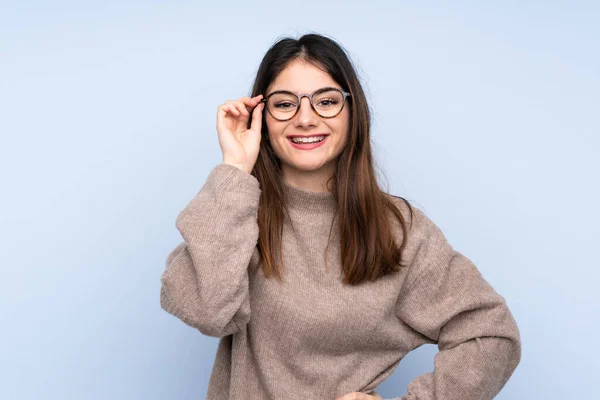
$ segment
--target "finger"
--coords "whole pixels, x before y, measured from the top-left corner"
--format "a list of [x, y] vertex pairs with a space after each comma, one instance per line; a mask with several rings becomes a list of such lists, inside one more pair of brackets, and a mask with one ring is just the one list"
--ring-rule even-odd
[[254, 102], [258, 100], [263, 96], [262, 94], [258, 94], [257, 96], [251, 97], [245, 96], [239, 99], [240, 100], [244, 101]]
[[336, 400], [363, 400], [370, 399], [372, 396], [364, 394], [365, 393], [359, 392], [351, 392], [337, 398]]
[[243, 103], [244, 105], [248, 105], [252, 104], [253, 100], [253, 99], [247, 96], [244, 96], [237, 100]]
[[246, 106], [255, 107], [262, 99], [262, 94], [260, 94], [252, 98], [247, 97], [247, 96], [240, 99]]
[[236, 108], [234, 104], [226, 104], [222, 106], [223, 110], [232, 114], [235, 116], [239, 116], [240, 115], [240, 111]]
[[248, 116], [249, 116], [249, 113], [245, 105], [239, 100], [234, 100], [236, 101], [229, 101], [224, 104], [229, 105], [231, 109], [234, 109], [238, 111], [238, 114], [234, 114], [237, 116], [241, 115]]
[[249, 111], [244, 103], [240, 101], [234, 103], [235, 107], [239, 110], [241, 114], [247, 117], [249, 117]]
[[[254, 103], [252, 99], [247, 96], [241, 98], [235, 103], [240, 105], [242, 110], [249, 112], [254, 105]], [[246, 114], [244, 115], [248, 115], [250, 114]]]
[[258, 95], [253, 98], [254, 103], [257, 104], [262, 101], [263, 97], [263, 95], [261, 94]]
[[264, 103], [259, 103], [254, 109], [252, 113], [252, 118], [251, 125], [250, 129], [260, 133], [261, 132], [262, 124], [262, 116], [264, 107]]
[[220, 106], [219, 108], [218, 106], [217, 121], [217, 131], [222, 132], [225, 128], [225, 118], [229, 112], [225, 106]]

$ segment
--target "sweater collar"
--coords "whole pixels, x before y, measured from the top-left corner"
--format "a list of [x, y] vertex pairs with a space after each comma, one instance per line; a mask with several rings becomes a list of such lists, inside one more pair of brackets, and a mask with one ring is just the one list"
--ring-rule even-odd
[[337, 203], [333, 193], [325, 192], [315, 192], [303, 189], [292, 185], [283, 180], [285, 193], [287, 204], [290, 209], [313, 214], [330, 215], [332, 216], [337, 210]]

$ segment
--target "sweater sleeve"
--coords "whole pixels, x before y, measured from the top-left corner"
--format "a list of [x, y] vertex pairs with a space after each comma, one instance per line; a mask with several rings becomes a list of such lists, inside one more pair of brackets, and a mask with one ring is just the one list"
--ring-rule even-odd
[[176, 226], [184, 240], [166, 258], [166, 268], [161, 276], [160, 304], [163, 309], [206, 335], [220, 338], [238, 331], [248, 323], [250, 314], [248, 269], [258, 240], [258, 230], [257, 217], [260, 192], [258, 179], [232, 165], [220, 164], [212, 170], [202, 188], [177, 217]]
[[520, 334], [515, 321], [504, 300], [484, 279], [472, 262], [466, 257], [452, 248], [439, 228], [420, 211], [416, 208], [414, 254], [399, 298], [397, 316], [413, 329], [437, 344], [439, 351], [435, 354], [433, 371], [419, 376], [409, 383], [407, 393], [398, 400], [478, 400], [491, 399], [498, 394], [516, 368], [521, 358]]

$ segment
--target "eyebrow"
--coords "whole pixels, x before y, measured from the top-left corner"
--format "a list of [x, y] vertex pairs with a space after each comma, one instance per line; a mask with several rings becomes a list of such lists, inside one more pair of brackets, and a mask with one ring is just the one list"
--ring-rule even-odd
[[[332, 86], [325, 86], [308, 93], [302, 93], [305, 94], [310, 94], [326, 89], [333, 89], [343, 91], [345, 91], [341, 88], [340, 88]], [[288, 92], [298, 95], [301, 94], [290, 90], [282, 89], [276, 89], [278, 90], [274, 90], [267, 94], [265, 97], [277, 92]]]

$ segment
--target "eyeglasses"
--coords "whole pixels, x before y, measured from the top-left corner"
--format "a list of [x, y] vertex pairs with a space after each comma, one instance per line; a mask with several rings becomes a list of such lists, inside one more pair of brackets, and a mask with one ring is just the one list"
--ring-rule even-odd
[[332, 118], [340, 114], [343, 109], [345, 103], [345, 99], [352, 94], [333, 87], [325, 87], [318, 90], [311, 94], [303, 94], [299, 95], [288, 91], [274, 91], [260, 101], [265, 103], [266, 109], [273, 118], [279, 121], [286, 121], [291, 119], [297, 114], [301, 104], [302, 97], [308, 97], [312, 108], [321, 118]]

